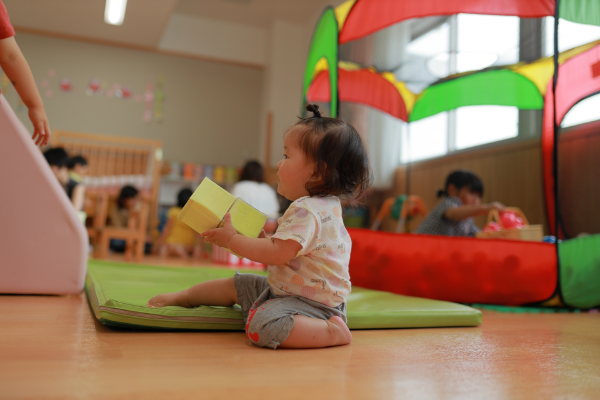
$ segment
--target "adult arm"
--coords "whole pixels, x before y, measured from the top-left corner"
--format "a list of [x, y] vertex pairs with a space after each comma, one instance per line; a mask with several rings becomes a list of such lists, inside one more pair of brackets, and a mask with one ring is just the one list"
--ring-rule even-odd
[[5, 39], [0, 40], [0, 65], [13, 85], [28, 110], [29, 117], [34, 127], [33, 139], [37, 145], [43, 146], [47, 144], [50, 138], [51, 133], [41, 97], [38, 91], [32, 74], [29, 66], [13, 36]]

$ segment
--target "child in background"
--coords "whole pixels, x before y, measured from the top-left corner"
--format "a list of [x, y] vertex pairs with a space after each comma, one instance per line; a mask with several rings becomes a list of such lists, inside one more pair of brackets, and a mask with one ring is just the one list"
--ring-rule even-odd
[[484, 189], [482, 181], [472, 172], [464, 170], [458, 170], [451, 173], [447, 178], [444, 190], [439, 190], [437, 196], [444, 198], [428, 215], [414, 233], [419, 234], [457, 236], [475, 236], [480, 230], [474, 223], [473, 217], [486, 214], [493, 209], [501, 211], [505, 208], [501, 203], [495, 202], [488, 204], [480, 204]]
[[137, 204], [139, 191], [133, 186], [128, 185], [121, 188], [116, 204], [112, 204], [109, 209], [108, 216], [109, 224], [112, 226], [124, 228], [128, 226], [128, 221], [130, 212], [133, 211]]
[[272, 233], [277, 229], [277, 219], [279, 216], [280, 205], [275, 190], [264, 181], [264, 171], [262, 165], [256, 161], [248, 161], [244, 167], [240, 177], [240, 181], [234, 185], [231, 194], [240, 198], [258, 210], [267, 215], [268, 219], [264, 227], [265, 232]]
[[69, 175], [70, 179], [78, 183], [83, 183], [83, 178], [87, 175], [88, 169], [88, 162], [84, 157], [80, 156], [75, 156], [70, 159], [67, 165], [69, 171]]
[[65, 190], [76, 211], [80, 212], [83, 210], [85, 199], [85, 187], [82, 185], [70, 180], [67, 165], [70, 160], [67, 153], [63, 148], [58, 147], [56, 148], [51, 148], [44, 152], [44, 156], [61, 185]]
[[281, 218], [276, 233], [271, 237], [250, 238], [236, 233], [229, 212], [225, 216], [224, 227], [210, 230], [201, 234], [208, 242], [230, 249], [234, 252], [251, 260], [268, 264], [269, 277], [238, 273], [232, 278], [203, 282], [180, 292], [163, 294], [150, 299], [147, 306], [154, 307], [176, 306], [191, 307], [201, 305], [230, 306], [236, 303], [241, 306], [246, 324], [247, 337], [255, 345], [272, 348], [316, 348], [349, 344], [353, 338], [346, 324], [346, 299], [351, 289], [348, 267], [352, 242], [342, 220], [340, 197], [352, 202], [371, 184], [367, 155], [359, 134], [353, 127], [338, 119], [322, 117], [316, 105], [308, 105], [306, 110], [314, 112], [311, 118], [302, 119], [285, 133], [283, 158], [278, 164], [278, 192], [293, 202]]
[[56, 148], [51, 148], [45, 151], [43, 154], [51, 169], [53, 173], [63, 188], [66, 188], [66, 185], [69, 179], [67, 164], [69, 160], [69, 157], [67, 153], [63, 148], [58, 147]]
[[264, 170], [260, 163], [256, 161], [248, 161], [244, 167], [240, 176], [240, 181], [234, 185], [231, 193], [236, 197], [239, 197], [258, 210], [265, 214], [270, 218], [277, 218], [279, 215], [279, 205], [276, 194], [273, 188], [264, 182]]
[[28, 109], [28, 114], [34, 128], [33, 139], [37, 145], [44, 146], [48, 143], [51, 133], [41, 97], [38, 91], [29, 66], [14, 38], [15, 32], [10, 22], [8, 14], [4, 5], [0, 0], [0, 66], [9, 79], [25, 105]]
[[[127, 185], [122, 188], [116, 203], [110, 206], [108, 214], [108, 219], [109, 225], [117, 227], [126, 228], [128, 225], [130, 215], [139, 205], [138, 191], [134, 186]], [[116, 252], [125, 252], [126, 241], [121, 239], [111, 239], [109, 245], [110, 249]], [[151, 249], [151, 243], [147, 240], [144, 251], [147, 255]]]
[[163, 256], [172, 255], [177, 256], [182, 258], [186, 258], [193, 254], [195, 257], [199, 257], [201, 253], [198, 234], [194, 230], [184, 223], [180, 221], [177, 217], [193, 193], [190, 189], [183, 189], [178, 193], [177, 200], [177, 207], [172, 207], [168, 212], [168, 219], [160, 236], [155, 243], [153, 250]]

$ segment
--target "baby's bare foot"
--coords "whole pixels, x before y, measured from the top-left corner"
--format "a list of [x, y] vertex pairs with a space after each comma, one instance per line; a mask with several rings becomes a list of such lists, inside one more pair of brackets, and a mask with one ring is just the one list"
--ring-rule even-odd
[[333, 337], [334, 343], [333, 345], [345, 345], [351, 343], [352, 339], [352, 336], [350, 331], [346, 324], [340, 317], [335, 316], [326, 321], [328, 324]]
[[[160, 308], [168, 306], [172, 306], [191, 307], [191, 306], [187, 300], [187, 296], [185, 296], [183, 292], [176, 292], [172, 293], [166, 293], [158, 295], [149, 300], [146, 307], [156, 308]], [[183, 299], [186, 298], [185, 302]]]

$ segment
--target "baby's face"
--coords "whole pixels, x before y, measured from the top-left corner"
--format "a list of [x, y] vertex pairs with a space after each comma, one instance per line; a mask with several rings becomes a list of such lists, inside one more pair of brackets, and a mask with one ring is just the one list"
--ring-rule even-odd
[[290, 200], [294, 201], [309, 194], [306, 188], [307, 182], [312, 178], [315, 171], [314, 163], [309, 161], [298, 145], [297, 134], [293, 129], [288, 132], [284, 138], [284, 152], [283, 159], [277, 164], [278, 170], [278, 193]]

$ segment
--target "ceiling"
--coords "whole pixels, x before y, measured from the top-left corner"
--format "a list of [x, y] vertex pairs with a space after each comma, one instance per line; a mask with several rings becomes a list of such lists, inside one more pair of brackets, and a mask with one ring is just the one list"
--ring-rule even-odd
[[307, 23], [322, 11], [327, 4], [339, 5], [343, 0], [163, 0], [128, 0], [126, 15], [122, 26], [114, 26], [104, 23], [104, 12], [105, 0], [3, 0], [13, 25], [18, 29], [82, 38], [155, 48], [158, 44], [172, 13], [182, 14], [193, 17], [199, 17], [263, 28], [268, 28], [273, 20], [279, 19], [301, 23]]
[[179, 0], [175, 10], [176, 12], [189, 15], [226, 21], [267, 28], [272, 20], [279, 19], [300, 23], [304, 23], [311, 19], [314, 15], [318, 15], [329, 4], [337, 5], [343, 2], [339, 0], [272, 0]]

